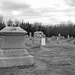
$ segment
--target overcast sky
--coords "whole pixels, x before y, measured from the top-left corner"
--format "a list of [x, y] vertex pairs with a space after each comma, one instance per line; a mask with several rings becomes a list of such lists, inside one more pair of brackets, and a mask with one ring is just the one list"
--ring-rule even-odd
[[22, 19], [26, 21], [27, 23], [27, 21], [32, 22], [41, 22], [47, 24], [56, 24], [61, 22], [62, 21], [66, 21], [70, 20], [75, 23], [75, 0], [0, 0], [0, 15], [3, 15], [4, 19], [6, 20], [10, 18], [14, 20], [15, 19], [17, 19], [22, 20]]

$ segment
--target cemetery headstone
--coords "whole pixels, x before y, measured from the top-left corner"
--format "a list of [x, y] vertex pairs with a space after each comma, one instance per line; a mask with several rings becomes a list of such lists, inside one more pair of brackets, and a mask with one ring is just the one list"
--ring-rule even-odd
[[29, 36], [30, 37], [32, 37], [32, 33], [30, 31]]
[[41, 45], [41, 38], [43, 34], [43, 32], [39, 31], [38, 31], [34, 32], [33, 44], [34, 43], [36, 45]]
[[57, 37], [57, 44], [59, 44], [59, 37]]
[[70, 37], [70, 36], [68, 35], [67, 37], [69, 41]]
[[61, 34], [58, 34], [58, 38], [60, 41], [61, 35]]
[[51, 38], [51, 40], [56, 40], [57, 38], [57, 37], [53, 35]]
[[0, 31], [1, 35], [1, 39], [2, 43], [1, 42], [0, 56], [0, 67], [10, 67], [17, 66], [30, 65], [34, 64], [34, 60], [33, 56], [32, 56], [27, 52], [25, 44], [25, 36], [27, 32], [21, 28], [19, 27], [12, 27], [14, 28], [10, 27], [6, 27]]
[[73, 36], [71, 36], [71, 40], [73, 40]]
[[58, 36], [57, 38], [57, 42], [59, 40]]
[[66, 37], [62, 36], [63, 39], [66, 39], [64, 38]]
[[29, 36], [29, 40], [32, 41], [32, 33], [30, 31]]
[[41, 41], [41, 45], [44, 46], [46, 45], [46, 41], [45, 37], [42, 36]]

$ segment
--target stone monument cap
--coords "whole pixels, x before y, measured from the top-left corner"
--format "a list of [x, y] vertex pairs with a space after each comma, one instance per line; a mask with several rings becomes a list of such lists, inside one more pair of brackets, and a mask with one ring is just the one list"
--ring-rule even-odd
[[34, 31], [34, 36], [37, 37], [42, 37], [43, 33], [42, 31], [36, 31], [35, 33]]
[[17, 34], [15, 33], [19, 34], [17, 33], [22, 34], [28, 34], [26, 33], [28, 32], [23, 29], [19, 27], [7, 27], [3, 28], [0, 32], [2, 34], [7, 34], [5, 33], [10, 34]]

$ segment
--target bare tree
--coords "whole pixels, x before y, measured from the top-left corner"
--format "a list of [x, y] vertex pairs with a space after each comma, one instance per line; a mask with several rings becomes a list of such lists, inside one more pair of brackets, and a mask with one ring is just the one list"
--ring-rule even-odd
[[0, 23], [4, 24], [3, 23], [3, 16], [0, 16]]
[[7, 26], [13, 26], [13, 22], [10, 18], [7, 22]]
[[20, 26], [20, 21], [16, 19], [14, 22], [15, 24], [15, 26]]

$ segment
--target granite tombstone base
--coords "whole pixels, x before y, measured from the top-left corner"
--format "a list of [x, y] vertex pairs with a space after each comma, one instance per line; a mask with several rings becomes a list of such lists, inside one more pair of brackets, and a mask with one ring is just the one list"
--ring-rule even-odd
[[33, 65], [34, 63], [33, 55], [32, 57], [30, 54], [26, 51], [28, 50], [22, 49], [23, 50], [19, 49], [17, 50], [0, 50], [0, 67], [7, 67], [20, 66], [27, 65], [25, 66], [29, 65]]

